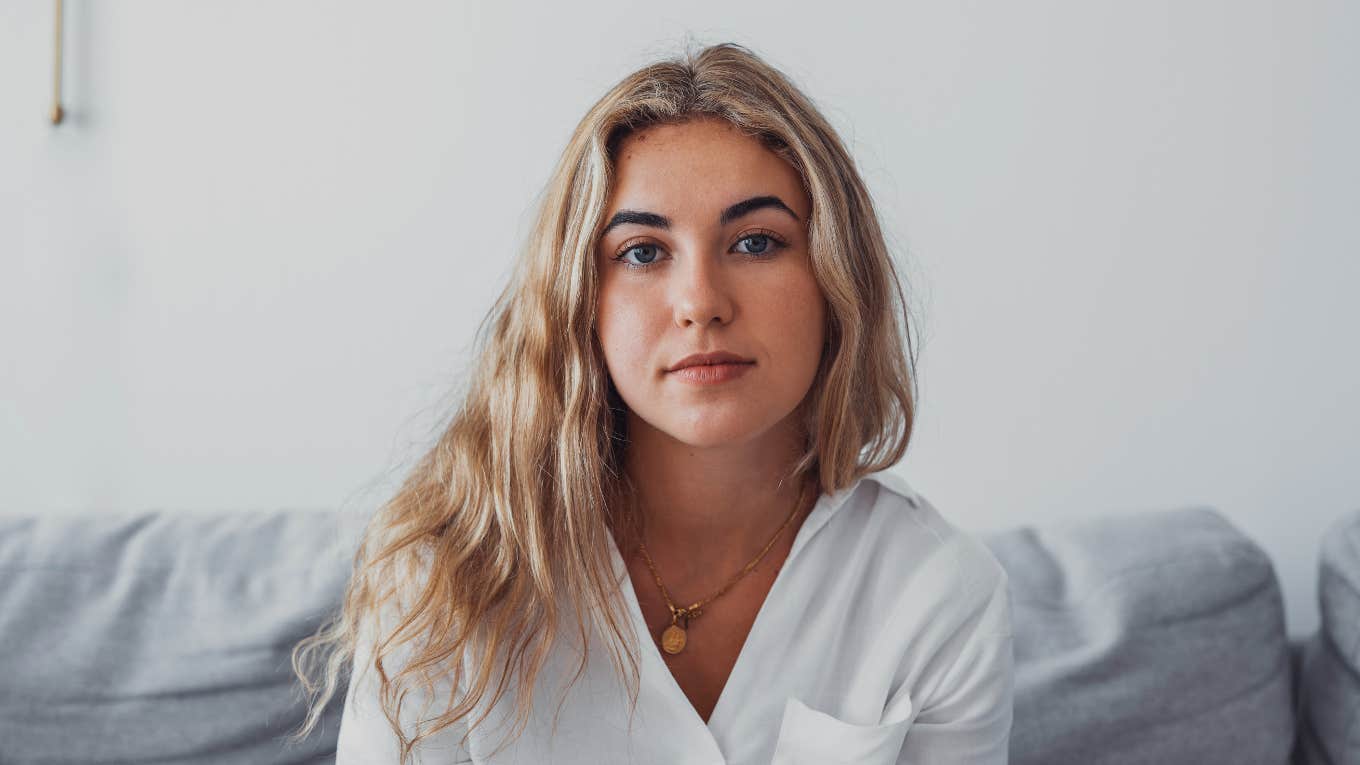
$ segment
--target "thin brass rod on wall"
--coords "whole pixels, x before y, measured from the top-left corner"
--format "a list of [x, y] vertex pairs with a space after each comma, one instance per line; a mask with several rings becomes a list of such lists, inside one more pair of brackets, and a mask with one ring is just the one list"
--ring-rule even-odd
[[63, 5], [62, 0], [56, 0], [55, 9], [55, 43], [54, 82], [53, 104], [51, 112], [51, 120], [53, 125], [61, 124], [64, 116], [61, 100], [62, 72], [62, 37]]

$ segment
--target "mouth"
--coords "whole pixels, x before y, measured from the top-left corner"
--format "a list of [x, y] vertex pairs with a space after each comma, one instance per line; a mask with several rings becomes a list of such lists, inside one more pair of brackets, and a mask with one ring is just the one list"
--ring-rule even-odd
[[747, 373], [755, 364], [754, 362], [723, 362], [710, 364], [697, 364], [686, 366], [673, 370], [669, 374], [684, 382], [702, 385], [710, 385], [724, 383], [738, 379]]
[[692, 354], [681, 359], [671, 366], [667, 371], [672, 372], [688, 367], [702, 365], [745, 364], [754, 364], [753, 360], [725, 350], [717, 350], [710, 352]]

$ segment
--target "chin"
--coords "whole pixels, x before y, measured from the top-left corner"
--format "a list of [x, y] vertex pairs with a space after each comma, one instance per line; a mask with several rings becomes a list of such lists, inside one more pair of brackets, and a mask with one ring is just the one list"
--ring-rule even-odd
[[695, 448], [713, 448], [744, 443], [757, 439], [766, 429], [747, 418], [719, 421], [715, 416], [700, 420], [676, 424], [665, 429], [672, 438]]

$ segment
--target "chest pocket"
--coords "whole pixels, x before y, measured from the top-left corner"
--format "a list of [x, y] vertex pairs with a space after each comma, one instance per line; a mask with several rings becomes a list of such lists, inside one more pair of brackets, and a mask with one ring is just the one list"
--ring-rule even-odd
[[788, 698], [771, 765], [828, 765], [839, 763], [862, 765], [894, 765], [903, 747], [908, 729], [914, 719], [911, 698], [899, 697], [894, 703], [892, 713], [880, 724], [864, 725], [849, 723], [809, 707], [796, 698]]

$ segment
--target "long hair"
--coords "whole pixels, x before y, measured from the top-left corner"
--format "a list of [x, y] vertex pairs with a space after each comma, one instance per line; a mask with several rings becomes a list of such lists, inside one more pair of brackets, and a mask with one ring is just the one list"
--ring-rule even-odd
[[[360, 648], [364, 670], [378, 671], [382, 707], [400, 743], [403, 764], [420, 739], [456, 723], [475, 728], [514, 683], [516, 736], [530, 717], [534, 682], [555, 644], [600, 634], [635, 706], [639, 689], [637, 637], [630, 625], [610, 553], [610, 535], [638, 528], [631, 485], [622, 468], [627, 441], [625, 406], [612, 384], [594, 328], [599, 280], [593, 255], [615, 172], [616, 149], [624, 136], [648, 126], [716, 116], [756, 138], [799, 172], [812, 203], [809, 230], [811, 268], [828, 304], [826, 343], [816, 377], [804, 403], [806, 441], [789, 475], [814, 479], [825, 491], [836, 491], [901, 460], [911, 435], [916, 400], [916, 361], [906, 300], [869, 194], [849, 152], [817, 107], [785, 75], [739, 44], [719, 44], [644, 67], [612, 87], [581, 119], [553, 172], [521, 258], [479, 330], [466, 394], [436, 442], [365, 526], [341, 609], [293, 649], [293, 665], [311, 705], [295, 741], [311, 732]], [[440, 679], [451, 683], [447, 709], [410, 740], [400, 724], [401, 700], [415, 687], [429, 697]], [[308, 665], [315, 652], [328, 653], [314, 682]], [[570, 682], [579, 678], [589, 660], [584, 650]], [[388, 673], [398, 655], [403, 658], [394, 677]]]

